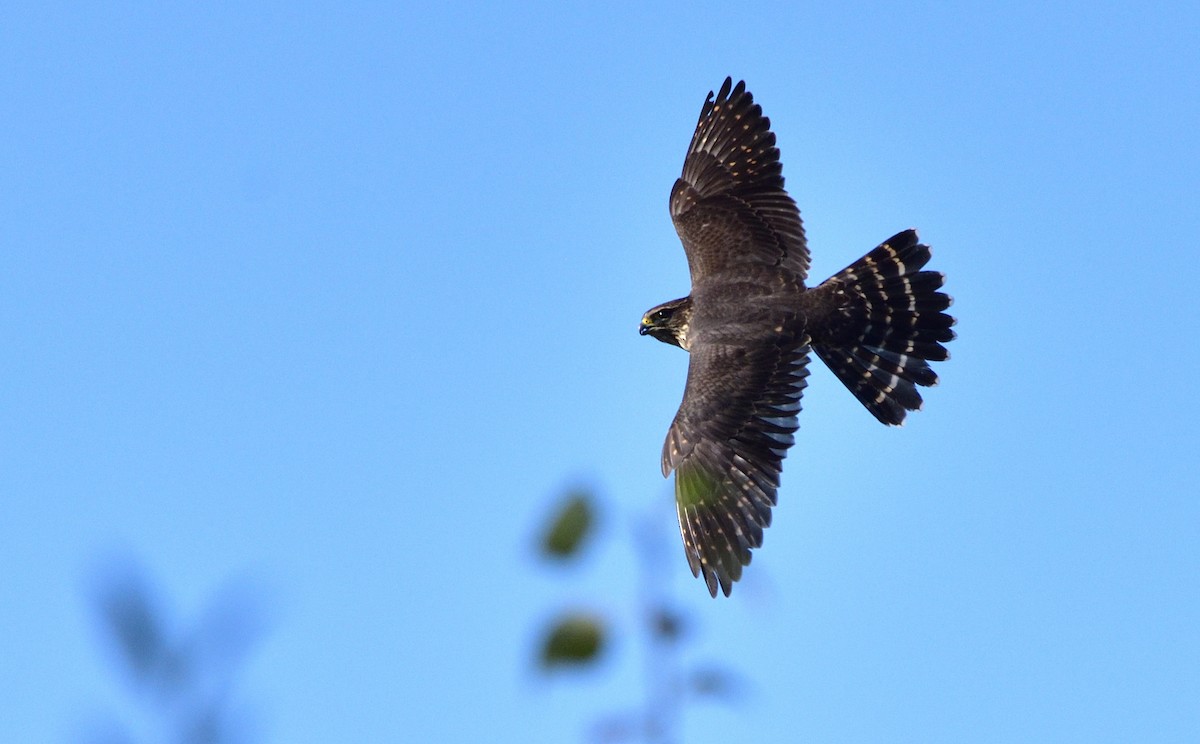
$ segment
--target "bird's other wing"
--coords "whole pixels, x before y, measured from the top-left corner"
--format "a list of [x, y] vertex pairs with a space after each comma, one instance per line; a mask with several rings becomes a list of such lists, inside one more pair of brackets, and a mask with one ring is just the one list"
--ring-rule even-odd
[[734, 87], [728, 77], [715, 97], [710, 91], [703, 108], [684, 163], [682, 177], [675, 182], [670, 199], [671, 215], [686, 252], [693, 282], [699, 277], [715, 275], [744, 261], [783, 267], [802, 280], [807, 276], [810, 260], [798, 207], [785, 190], [781, 164], [769, 120], [741, 81]]
[[792, 344], [747, 346], [704, 343], [692, 348], [684, 399], [665, 440], [662, 458], [664, 476], [676, 470], [675, 489], [679, 524], [687, 559], [693, 575], [702, 576], [714, 598], [719, 587], [727, 597], [751, 558], [750, 550], [760, 547], [776, 498], [782, 460], [791, 444], [808, 371], [808, 338]]

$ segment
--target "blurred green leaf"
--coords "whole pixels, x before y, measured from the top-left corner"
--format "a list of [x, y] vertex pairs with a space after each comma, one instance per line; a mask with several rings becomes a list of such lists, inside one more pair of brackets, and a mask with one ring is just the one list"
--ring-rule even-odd
[[606, 631], [602, 619], [594, 615], [583, 613], [572, 613], [559, 618], [546, 635], [543, 641], [540, 661], [543, 668], [548, 669], [558, 666], [578, 666], [592, 663], [601, 651], [606, 641]]
[[541, 550], [545, 556], [556, 559], [565, 559], [577, 554], [583, 542], [593, 529], [595, 520], [591, 495], [585, 492], [575, 491], [566, 496], [549, 522], [541, 540]]

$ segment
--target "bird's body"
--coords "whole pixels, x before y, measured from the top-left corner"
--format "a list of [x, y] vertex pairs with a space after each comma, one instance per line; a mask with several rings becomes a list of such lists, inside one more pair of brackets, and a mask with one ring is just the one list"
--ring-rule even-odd
[[942, 343], [953, 339], [949, 297], [939, 291], [943, 275], [921, 270], [931, 255], [912, 229], [898, 234], [817, 287], [806, 287], [809, 253], [798, 210], [784, 189], [779, 154], [768, 121], [743, 85], [727, 79], [718, 94], [707, 98], [682, 171], [671, 192], [670, 210], [688, 259], [693, 289], [689, 296], [652, 308], [642, 319], [641, 332], [691, 352], [685, 396], [663, 446], [663, 475], [676, 471], [676, 502], [685, 551], [693, 573], [704, 578], [711, 594], [730, 592], [770, 523], [783, 459], [792, 443], [812, 349], [883, 424], [898, 424], [922, 403], [916, 385], [930, 386], [938, 380], [926, 362], [948, 358]]

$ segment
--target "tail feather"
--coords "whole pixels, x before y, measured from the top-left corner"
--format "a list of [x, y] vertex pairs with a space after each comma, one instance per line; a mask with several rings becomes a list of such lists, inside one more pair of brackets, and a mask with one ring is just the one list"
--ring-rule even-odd
[[927, 362], [938, 361], [944, 361], [949, 358], [948, 352], [940, 341], [905, 340], [892, 338], [888, 340], [888, 346], [866, 346], [872, 350], [879, 350]]
[[936, 292], [944, 283], [944, 275], [940, 272], [922, 271], [914, 274], [886, 280], [873, 289], [877, 294], [870, 299], [878, 301], [882, 307], [909, 312], [938, 311], [946, 309], [949, 305], [949, 299], [947, 295]]
[[918, 410], [923, 402], [916, 386], [933, 386], [938, 378], [927, 362], [947, 360], [949, 354], [943, 344], [953, 339], [955, 318], [944, 312], [951, 304], [951, 298], [940, 291], [945, 277], [939, 272], [921, 270], [931, 257], [930, 248], [918, 242], [916, 231], [906, 230], [888, 240], [813, 290], [821, 297], [827, 314], [813, 331], [813, 350], [869, 411], [885, 424], [900, 425], [910, 410]]
[[924, 386], [931, 386], [937, 383], [937, 376], [924, 359], [875, 347], [865, 346], [864, 349], [871, 355], [868, 359], [869, 366], [888, 374], [909, 379], [913, 383]]

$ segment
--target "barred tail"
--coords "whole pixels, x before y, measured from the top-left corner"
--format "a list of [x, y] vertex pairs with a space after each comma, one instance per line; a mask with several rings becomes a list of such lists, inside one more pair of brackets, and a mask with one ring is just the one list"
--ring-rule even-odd
[[813, 290], [822, 312], [812, 325], [813, 350], [869, 411], [884, 424], [900, 425], [910, 410], [920, 409], [923, 400], [916, 387], [936, 385], [938, 377], [927, 362], [947, 360], [948, 352], [942, 344], [953, 339], [955, 319], [942, 311], [951, 305], [951, 297], [938, 291], [945, 278], [940, 272], [920, 271], [932, 256], [929, 247], [919, 243], [915, 229], [897, 234]]

